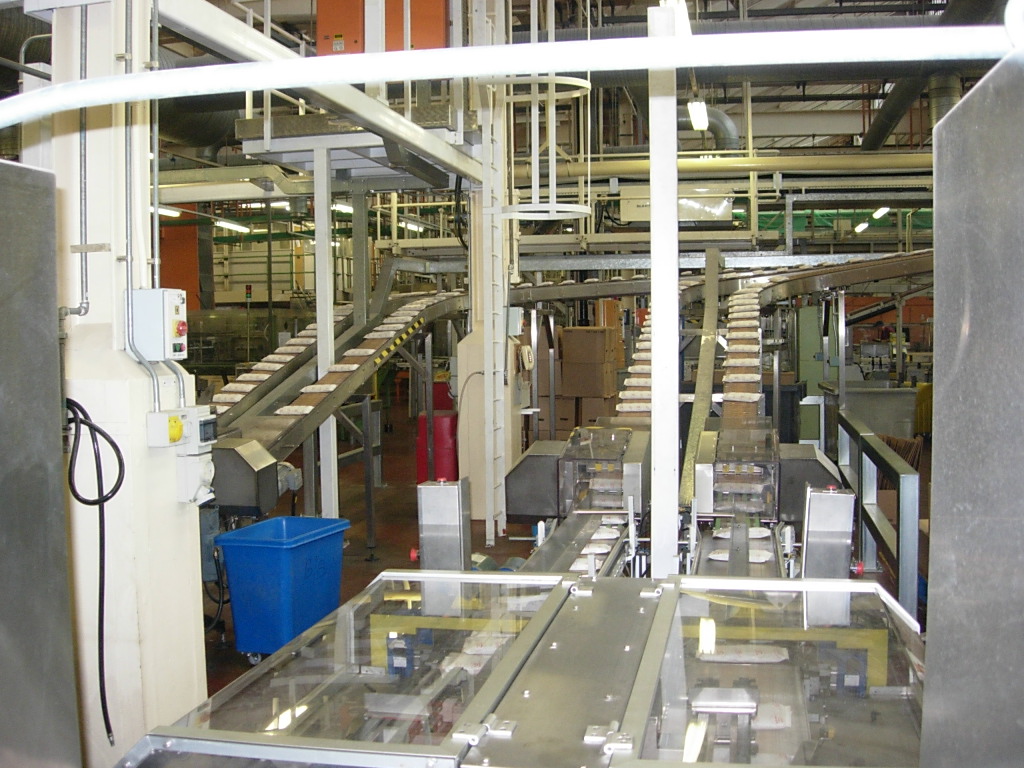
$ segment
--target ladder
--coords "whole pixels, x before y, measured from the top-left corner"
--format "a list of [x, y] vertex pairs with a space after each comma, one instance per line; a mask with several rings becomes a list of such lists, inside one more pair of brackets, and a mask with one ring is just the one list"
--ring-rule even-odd
[[[485, 461], [484, 480], [487, 490], [487, 507], [485, 519], [486, 547], [494, 546], [496, 535], [504, 535], [506, 526], [505, 487], [507, 427], [505, 418], [507, 377], [507, 312], [509, 248], [508, 223], [501, 214], [508, 201], [508, 176], [511, 162], [507, 155], [506, 118], [507, 104], [507, 85], [492, 83], [479, 86], [479, 119], [481, 134], [481, 160], [484, 171], [481, 192], [481, 257], [477, 262], [481, 267], [483, 338], [483, 349]], [[478, 0], [474, 5], [474, 44], [506, 43], [504, 3], [499, 0]]]

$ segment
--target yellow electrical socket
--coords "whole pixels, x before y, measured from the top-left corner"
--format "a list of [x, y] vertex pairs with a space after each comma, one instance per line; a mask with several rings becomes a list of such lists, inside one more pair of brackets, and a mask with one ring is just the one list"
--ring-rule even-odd
[[167, 420], [168, 434], [168, 439], [169, 443], [177, 443], [182, 439], [184, 432], [184, 425], [180, 417], [176, 415], [170, 415]]

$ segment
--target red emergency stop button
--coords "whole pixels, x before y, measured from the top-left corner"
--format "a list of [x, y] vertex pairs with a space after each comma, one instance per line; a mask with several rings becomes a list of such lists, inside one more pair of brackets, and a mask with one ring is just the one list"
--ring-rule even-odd
[[188, 329], [188, 325], [186, 321], [180, 321], [176, 324], [175, 331], [175, 337], [183, 337], [187, 335]]

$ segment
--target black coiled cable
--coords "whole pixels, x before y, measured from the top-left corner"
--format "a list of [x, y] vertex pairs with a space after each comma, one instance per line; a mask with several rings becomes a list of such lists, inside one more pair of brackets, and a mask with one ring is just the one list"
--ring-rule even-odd
[[[97, 635], [99, 692], [102, 715], [109, 743], [113, 746], [115, 742], [108, 707], [105, 676], [105, 625], [106, 535], [105, 504], [115, 496], [122, 486], [125, 476], [125, 464], [122, 452], [111, 436], [94, 422], [81, 404], [67, 397], [68, 424], [74, 426], [68, 472], [68, 483], [71, 494], [80, 504], [98, 507], [98, 530], [99, 566]], [[96, 480], [96, 498], [90, 498], [80, 493], [75, 480], [75, 474], [83, 430], [89, 431], [92, 448]], [[103, 439], [111, 449], [117, 461], [117, 477], [111, 489], [105, 492], [99, 438]]]

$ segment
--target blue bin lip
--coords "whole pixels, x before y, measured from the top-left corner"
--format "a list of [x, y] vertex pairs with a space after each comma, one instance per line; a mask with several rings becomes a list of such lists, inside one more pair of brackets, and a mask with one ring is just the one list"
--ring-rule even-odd
[[[344, 532], [351, 527], [351, 522], [344, 518], [335, 519], [294, 516], [280, 516], [260, 521], [251, 525], [221, 534], [215, 537], [214, 543], [220, 546], [227, 545], [231, 547], [241, 546], [246, 547], [273, 547], [288, 548], [303, 544], [328, 536]], [[288, 520], [307, 521], [300, 524], [310, 529], [285, 539], [282, 530]]]

